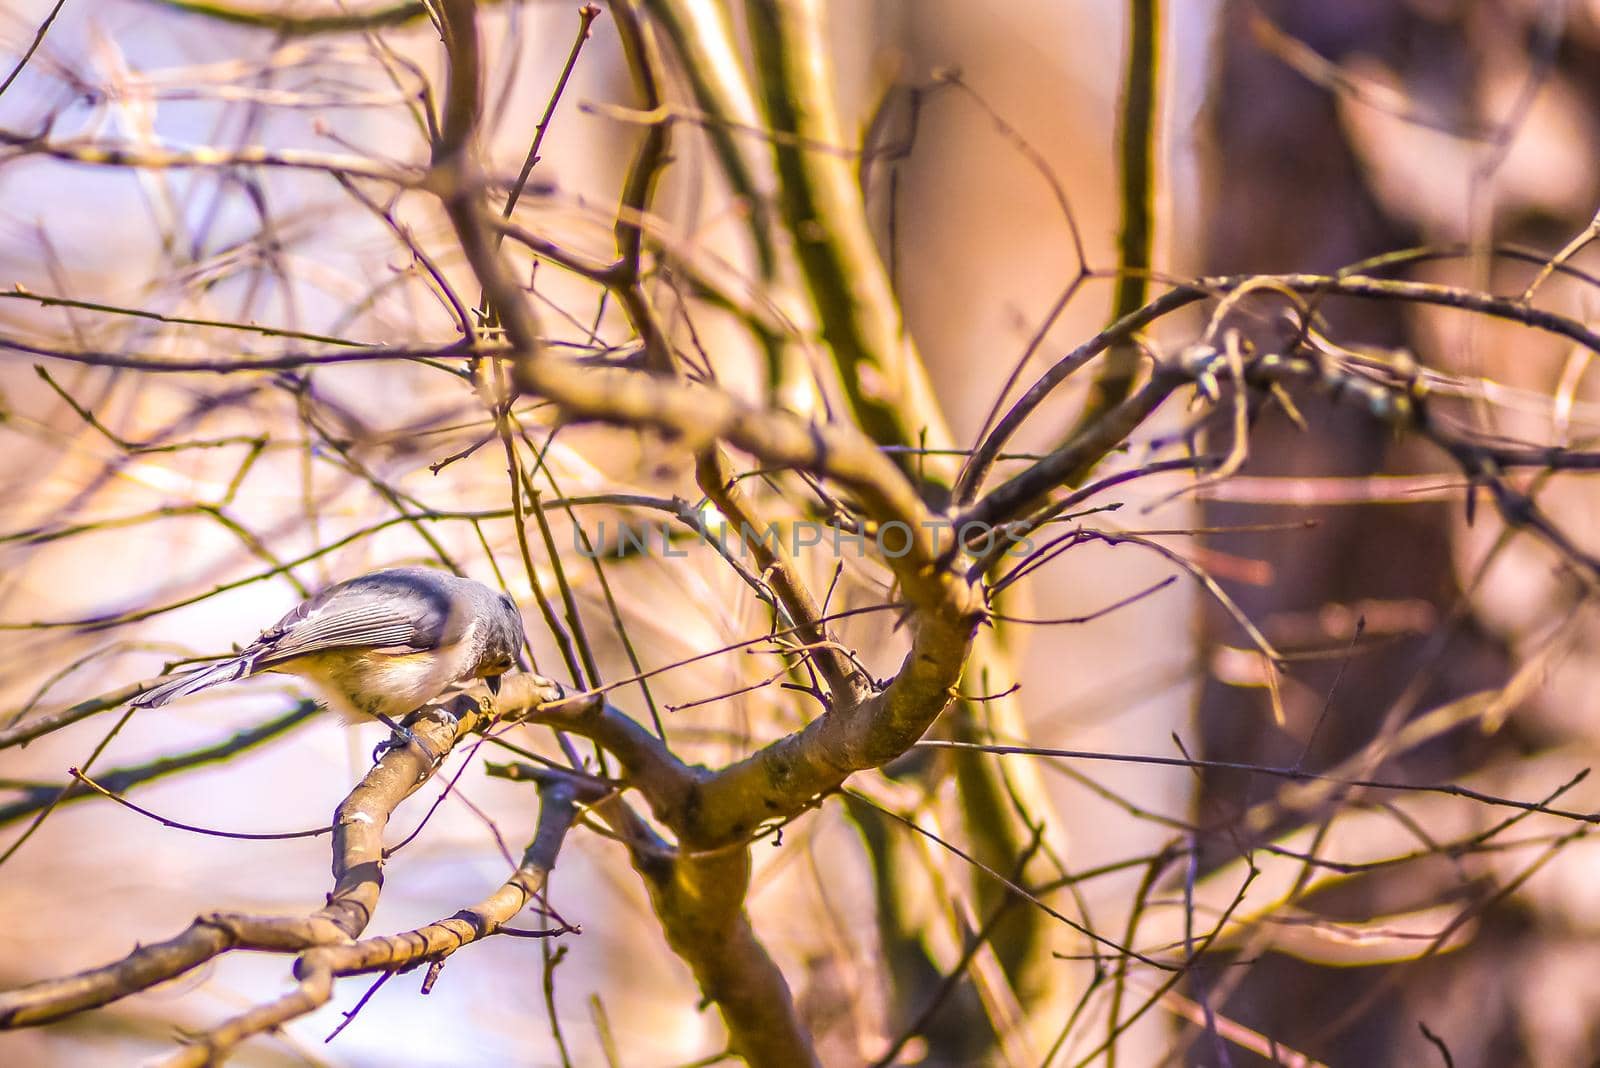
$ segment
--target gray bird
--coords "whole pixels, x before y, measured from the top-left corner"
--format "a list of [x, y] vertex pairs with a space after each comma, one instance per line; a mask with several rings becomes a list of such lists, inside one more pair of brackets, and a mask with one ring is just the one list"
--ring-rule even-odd
[[332, 585], [294, 609], [235, 656], [184, 675], [148, 691], [131, 702], [136, 707], [156, 707], [182, 696], [264, 672], [292, 674], [314, 683], [329, 707], [350, 722], [371, 716], [386, 723], [409, 742], [410, 734], [394, 722], [458, 685], [482, 678], [498, 693], [500, 676], [518, 663], [524, 638], [522, 619], [513, 599], [480, 583], [421, 566], [377, 571]]

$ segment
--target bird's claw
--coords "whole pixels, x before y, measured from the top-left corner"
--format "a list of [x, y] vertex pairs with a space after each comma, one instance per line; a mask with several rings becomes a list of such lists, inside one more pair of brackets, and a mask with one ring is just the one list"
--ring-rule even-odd
[[414, 746], [428, 759], [430, 767], [439, 765], [443, 755], [436, 751], [432, 745], [403, 724], [398, 723], [386, 717], [379, 717], [391, 731], [390, 737], [379, 742], [373, 751], [372, 758], [374, 763], [378, 762], [391, 751]]
[[378, 743], [372, 751], [372, 762], [379, 763], [389, 752], [406, 747], [416, 740], [415, 735], [408, 731], [403, 735], [397, 731]]

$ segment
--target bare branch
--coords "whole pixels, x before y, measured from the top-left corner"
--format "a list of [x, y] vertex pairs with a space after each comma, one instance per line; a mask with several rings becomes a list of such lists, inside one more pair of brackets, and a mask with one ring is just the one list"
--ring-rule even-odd
[[[369, 921], [382, 887], [383, 832], [394, 809], [434, 774], [436, 767], [420, 746], [392, 747], [336, 809], [333, 824], [333, 887], [324, 906], [302, 918], [257, 917], [228, 913], [206, 913], [173, 939], [140, 947], [118, 962], [59, 979], [46, 980], [0, 993], [0, 1030], [40, 1024], [111, 1002], [183, 974], [226, 951], [242, 949], [296, 952], [316, 946], [345, 942], [358, 936]], [[486, 722], [484, 711], [468, 699], [456, 704], [459, 717], [436, 708], [419, 717], [412, 729], [434, 752], [447, 752], [456, 741]]]

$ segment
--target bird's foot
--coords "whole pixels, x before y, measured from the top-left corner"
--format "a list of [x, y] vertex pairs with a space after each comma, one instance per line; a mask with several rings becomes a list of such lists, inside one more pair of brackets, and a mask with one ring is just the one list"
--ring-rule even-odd
[[433, 746], [406, 726], [383, 714], [378, 714], [374, 717], [391, 729], [391, 736], [379, 743], [375, 748], [372, 757], [375, 764], [392, 750], [405, 748], [414, 746], [428, 758], [430, 766], [438, 766], [443, 756], [435, 750]]

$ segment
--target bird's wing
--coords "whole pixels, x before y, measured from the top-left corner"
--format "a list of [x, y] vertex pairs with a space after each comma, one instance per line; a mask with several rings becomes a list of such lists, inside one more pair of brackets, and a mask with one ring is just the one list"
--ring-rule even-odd
[[362, 647], [402, 651], [424, 651], [438, 648], [447, 638], [452, 622], [449, 602], [437, 590], [402, 581], [375, 582], [368, 578], [336, 586], [297, 607], [256, 641], [265, 654], [257, 661], [258, 669], [316, 652], [342, 648]]

